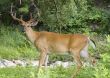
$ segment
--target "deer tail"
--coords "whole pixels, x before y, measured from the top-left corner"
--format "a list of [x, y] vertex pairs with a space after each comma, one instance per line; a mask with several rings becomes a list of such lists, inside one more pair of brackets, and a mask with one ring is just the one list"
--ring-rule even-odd
[[92, 48], [95, 49], [96, 49], [96, 46], [95, 41], [89, 38], [88, 38], [90, 46], [94, 47]]

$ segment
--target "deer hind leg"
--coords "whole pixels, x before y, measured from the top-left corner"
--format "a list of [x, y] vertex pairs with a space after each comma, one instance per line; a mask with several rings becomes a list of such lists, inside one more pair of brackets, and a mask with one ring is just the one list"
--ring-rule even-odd
[[74, 60], [77, 65], [77, 68], [75, 72], [72, 77], [73, 78], [77, 77], [76, 76], [79, 72], [82, 66], [82, 63], [80, 58], [80, 54], [79, 53], [81, 52], [77, 51], [75, 51], [72, 53], [73, 55]]
[[95, 58], [94, 60], [88, 52], [88, 44], [81, 52], [80, 54], [85, 60], [86, 61], [93, 65], [94, 65]]

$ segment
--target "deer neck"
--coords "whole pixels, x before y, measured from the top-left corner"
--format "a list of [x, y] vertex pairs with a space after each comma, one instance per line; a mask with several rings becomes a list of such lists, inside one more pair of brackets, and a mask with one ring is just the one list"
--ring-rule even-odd
[[25, 27], [24, 29], [27, 36], [29, 40], [30, 40], [33, 44], [38, 36], [36, 33], [38, 32], [36, 32], [30, 27]]

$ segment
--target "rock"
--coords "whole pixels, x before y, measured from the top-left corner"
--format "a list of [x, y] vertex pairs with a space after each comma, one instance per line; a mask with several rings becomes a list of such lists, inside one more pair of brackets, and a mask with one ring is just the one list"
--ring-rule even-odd
[[57, 61], [54, 63], [50, 64], [50, 68], [53, 68], [57, 66], [61, 66], [62, 65], [62, 61]]
[[38, 66], [39, 65], [39, 61], [31, 61], [31, 65], [34, 66]]
[[62, 62], [62, 66], [65, 68], [69, 67], [71, 65], [70, 62]]
[[27, 65], [27, 62], [25, 61], [18, 60], [14, 60], [14, 62], [16, 65], [23, 66], [23, 67]]
[[0, 61], [0, 68], [4, 68], [5, 66], [1, 60]]
[[15, 67], [17, 65], [15, 64], [11, 61], [3, 59], [4, 60], [1, 60], [2, 65], [0, 66], [5, 65], [2, 67]]
[[[1, 59], [3, 60], [0, 60], [0, 68], [7, 67], [14, 67], [18, 65], [21, 66], [25, 67], [25, 66], [29, 65], [34, 66], [38, 66], [39, 65], [39, 61], [38, 60], [34, 61], [36, 60], [28, 60], [30, 61], [22, 60], [14, 60], [10, 61], [5, 59]], [[72, 65], [74, 65], [74, 63], [69, 61], [67, 62], [57, 61], [54, 63], [52, 63], [47, 66], [48, 67], [53, 68], [58, 66], [62, 66], [62, 67], [66, 68]], [[84, 66], [87, 66], [89, 64], [85, 63], [84, 62]]]
[[55, 64], [57, 66], [61, 66], [62, 65], [62, 61], [56, 61]]
[[57, 66], [61, 66], [65, 68], [69, 67], [69, 66], [73, 65], [73, 62], [68, 62], [56, 61], [55, 63], [51, 64], [50, 65], [51, 68], [53, 68]]

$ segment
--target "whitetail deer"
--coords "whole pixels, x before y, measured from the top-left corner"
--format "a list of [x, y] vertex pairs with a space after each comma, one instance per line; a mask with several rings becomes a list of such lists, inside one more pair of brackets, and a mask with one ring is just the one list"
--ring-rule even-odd
[[24, 27], [26, 34], [28, 38], [37, 48], [40, 52], [40, 56], [39, 65], [40, 68], [43, 64], [47, 65], [48, 55], [48, 54], [53, 53], [68, 53], [72, 55], [77, 65], [77, 69], [78, 68], [76, 72], [78, 72], [81, 67], [82, 67], [82, 63], [80, 59], [80, 55], [81, 56], [87, 59], [88, 60], [93, 60], [90, 57], [89, 53], [88, 52], [88, 45], [91, 44], [92, 44], [93, 48], [95, 48], [95, 43], [94, 45], [93, 41], [90, 40], [89, 37], [86, 36], [81, 34], [61, 34], [52, 32], [48, 32], [44, 31], [40, 32], [35, 31], [30, 27], [33, 26], [37, 25], [38, 21], [36, 21], [31, 17], [29, 21], [24, 21], [21, 17], [20, 19], [16, 17], [16, 14], [12, 13], [11, 14], [12, 18], [17, 21]]

